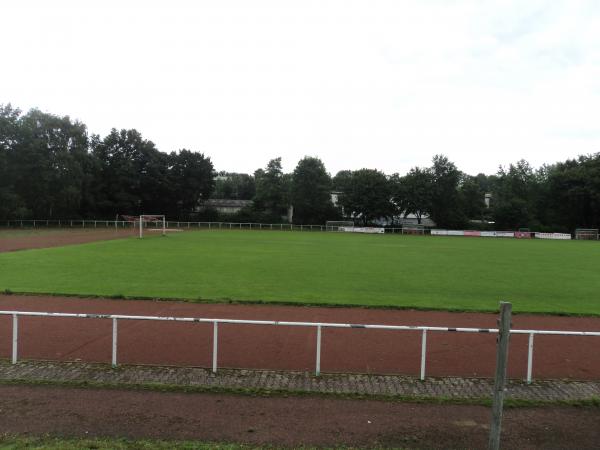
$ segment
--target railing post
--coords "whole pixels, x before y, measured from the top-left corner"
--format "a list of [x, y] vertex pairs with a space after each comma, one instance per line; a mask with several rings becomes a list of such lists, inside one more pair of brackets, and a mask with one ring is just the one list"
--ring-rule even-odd
[[528, 348], [528, 355], [527, 376], [527, 382], [529, 385], [532, 381], [532, 363], [533, 351], [534, 337], [534, 333], [530, 333], [529, 335]]
[[118, 330], [117, 319], [113, 317], [112, 324], [112, 367], [116, 367], [117, 365], [117, 334]]
[[217, 372], [218, 352], [218, 322], [215, 321], [213, 324], [213, 345], [212, 366], [212, 372], [215, 373]]
[[318, 325], [317, 330], [317, 335], [316, 356], [316, 368], [315, 372], [316, 376], [320, 376], [321, 366], [321, 339], [322, 329], [321, 325]]
[[488, 450], [499, 450], [500, 446], [500, 440], [503, 411], [504, 394], [505, 388], [511, 324], [511, 317], [512, 307], [511, 303], [505, 302], [500, 302], [500, 311], [499, 330], [497, 340], [496, 369], [493, 393], [492, 416], [488, 446]]
[[12, 364], [17, 364], [18, 358], [18, 316], [17, 314], [13, 314], [13, 324], [12, 347]]
[[427, 329], [423, 329], [422, 334], [422, 339], [421, 358], [420, 377], [421, 381], [425, 381], [426, 356], [427, 333]]

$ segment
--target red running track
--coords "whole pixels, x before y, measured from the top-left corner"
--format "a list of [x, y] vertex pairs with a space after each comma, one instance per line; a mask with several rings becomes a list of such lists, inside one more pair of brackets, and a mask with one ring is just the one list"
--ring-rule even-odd
[[[497, 314], [351, 308], [327, 308], [248, 305], [198, 304], [179, 302], [94, 299], [9, 295], [0, 295], [0, 310], [9, 310], [138, 315], [329, 322], [495, 328]], [[421, 332], [356, 329], [323, 329], [321, 369], [325, 372], [391, 373], [419, 376]], [[219, 328], [219, 367], [311, 371], [315, 370], [316, 328], [221, 324]], [[212, 324], [136, 321], [119, 321], [118, 354], [119, 363], [211, 367], [212, 349]], [[19, 358], [110, 363], [112, 327], [111, 321], [106, 319], [86, 319], [21, 317], [19, 321]], [[428, 332], [427, 352], [427, 376], [492, 377], [495, 363], [495, 335], [439, 332]], [[533, 378], [600, 379], [600, 357], [597, 350], [600, 343], [599, 337], [536, 336], [533, 359]], [[531, 315], [513, 315], [513, 328], [600, 331], [600, 318], [589, 318]], [[523, 379], [526, 375], [527, 353], [527, 336], [512, 335], [509, 354], [509, 377]], [[12, 325], [10, 316], [0, 316], [0, 358], [10, 358]]]

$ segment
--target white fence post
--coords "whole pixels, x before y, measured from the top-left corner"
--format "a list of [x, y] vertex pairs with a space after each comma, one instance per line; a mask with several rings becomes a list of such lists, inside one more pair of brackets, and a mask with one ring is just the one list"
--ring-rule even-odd
[[118, 331], [117, 318], [113, 318], [112, 321], [112, 367], [116, 367], [117, 365], [117, 333]]
[[316, 371], [315, 369], [316, 376], [320, 376], [321, 366], [321, 339], [322, 329], [321, 325], [317, 325], [317, 336], [316, 357]]
[[215, 373], [217, 372], [218, 342], [218, 322], [215, 321], [213, 324], [213, 345], [212, 366], [212, 372]]
[[421, 357], [420, 378], [423, 382], [425, 379], [426, 357], [427, 332], [427, 330], [423, 329], [422, 334], [422, 340]]
[[529, 335], [528, 348], [528, 355], [527, 376], [527, 382], [529, 385], [532, 381], [532, 361], [533, 353], [534, 337], [534, 333], [530, 333]]
[[12, 364], [17, 364], [18, 358], [18, 316], [17, 314], [13, 314], [13, 325], [12, 348]]

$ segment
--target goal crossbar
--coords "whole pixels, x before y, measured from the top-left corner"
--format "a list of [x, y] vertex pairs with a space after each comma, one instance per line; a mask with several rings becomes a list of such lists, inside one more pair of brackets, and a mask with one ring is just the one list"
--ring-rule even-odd
[[138, 235], [140, 239], [143, 238], [144, 229], [144, 225], [150, 223], [154, 223], [157, 228], [148, 228], [148, 230], [157, 231], [161, 232], [162, 236], [166, 236], [166, 232], [172, 230], [167, 230], [166, 225], [166, 219], [165, 215], [159, 214], [143, 214], [138, 216], [126, 215], [121, 215], [122, 218], [127, 222], [131, 223], [134, 229], [137, 228], [138, 230]]
[[599, 236], [599, 229], [589, 229], [579, 228], [575, 230], [575, 239], [580, 240], [598, 240]]

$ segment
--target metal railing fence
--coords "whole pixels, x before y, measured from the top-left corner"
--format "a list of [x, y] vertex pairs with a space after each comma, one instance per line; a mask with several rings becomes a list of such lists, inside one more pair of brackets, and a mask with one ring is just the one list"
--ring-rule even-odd
[[[271, 223], [247, 222], [215, 222], [193, 221], [165, 221], [167, 228], [189, 229], [256, 230], [293, 231], [336, 231], [340, 227], [335, 226], [317, 225], [303, 225], [284, 223], [275, 224]], [[133, 223], [128, 221], [76, 219], [72, 220], [62, 220], [29, 219], [25, 220], [12, 220], [0, 221], [0, 227], [7, 228], [81, 228], [85, 229], [94, 228], [113, 228], [120, 229], [133, 227]], [[388, 227], [384, 229], [386, 233], [403, 233], [403, 227]], [[151, 221], [146, 224], [148, 226], [159, 226], [158, 222], [155, 224]], [[405, 233], [415, 227], [404, 227]]]
[[[50, 317], [103, 319], [112, 320], [112, 351], [111, 362], [113, 367], [117, 366], [118, 321], [125, 320], [165, 321], [203, 323], [213, 323], [212, 354], [212, 371], [216, 374], [218, 366], [218, 328], [219, 324], [307, 327], [316, 328], [315, 375], [320, 375], [321, 369], [322, 330], [326, 328], [365, 329], [405, 331], [421, 331], [421, 346], [420, 379], [424, 381], [426, 374], [427, 332], [479, 333], [497, 334], [499, 330], [495, 328], [479, 328], [423, 326], [336, 323], [257, 320], [181, 317], [153, 316], [137, 316], [129, 315], [61, 313], [13, 311], [0, 311], [0, 315], [12, 316], [12, 354], [11, 359], [13, 364], [18, 363], [18, 349], [19, 317]], [[526, 381], [531, 384], [532, 380], [534, 335], [577, 336], [595, 336], [600, 337], [600, 332], [587, 331], [532, 330], [524, 329], [511, 329], [510, 334], [529, 336]]]

